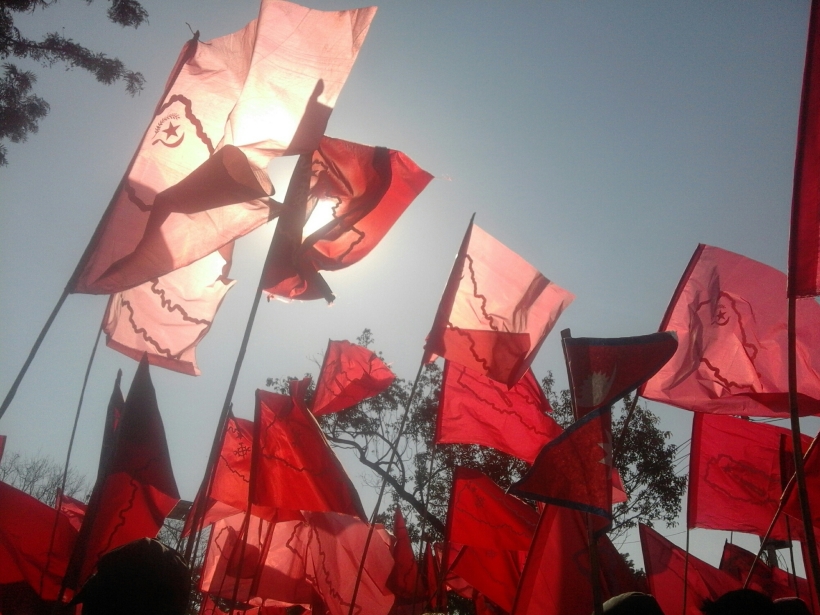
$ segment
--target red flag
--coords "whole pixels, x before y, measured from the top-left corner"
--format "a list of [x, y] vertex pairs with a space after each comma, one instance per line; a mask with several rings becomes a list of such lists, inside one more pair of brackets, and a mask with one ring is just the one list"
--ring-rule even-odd
[[436, 443], [478, 444], [498, 449], [530, 463], [534, 461], [544, 444], [558, 436], [563, 430], [548, 414], [552, 409], [536, 379], [529, 369], [511, 389], [477, 372], [452, 361], [445, 361], [436, 429]]
[[87, 505], [80, 501], [65, 494], [58, 490], [55, 504], [55, 508], [68, 519], [72, 527], [79, 532], [87, 510]]
[[[679, 344], [676, 354], [639, 392], [644, 397], [693, 411], [746, 416], [789, 416], [787, 364], [787, 304], [782, 299], [786, 292], [786, 276], [777, 270], [734, 253], [701, 244], [695, 252], [680, 282], [661, 324], [661, 331], [677, 331]], [[800, 415], [820, 414], [820, 305], [813, 301], [797, 302], [797, 371], [800, 390], [798, 394]]]
[[789, 297], [808, 297], [820, 294], [820, 208], [820, 98], [820, 42], [817, 37], [820, 32], [820, 5], [816, 0], [812, 2], [809, 25], [801, 104], [799, 119], [795, 165], [789, 255]]
[[636, 389], [656, 373], [673, 355], [677, 348], [677, 340], [674, 331], [641, 336], [618, 338], [582, 338], [562, 337], [577, 419], [601, 407], [610, 406]]
[[366, 348], [343, 341], [329, 340], [313, 399], [312, 413], [316, 416], [332, 413], [351, 407], [364, 400], [379, 394], [388, 388], [395, 379], [395, 375], [380, 358]]
[[466, 234], [440, 303], [426, 346], [426, 360], [439, 355], [512, 387], [526, 372], [545, 338], [563, 311], [575, 297], [549, 280], [518, 255], [472, 223]]
[[[8, 484], [0, 482], [0, 584], [27, 582], [44, 600], [56, 600], [77, 535], [68, 518], [52, 508]], [[53, 548], [49, 551], [53, 529], [54, 533]]]
[[230, 269], [233, 243], [191, 264], [127, 290], [114, 294], [110, 297], [103, 324], [108, 346], [136, 360], [140, 360], [146, 353], [151, 364], [191, 375], [201, 375], [196, 360], [196, 347], [208, 332], [223, 299], [235, 282], [227, 277]]
[[687, 556], [684, 550], [679, 548], [655, 531], [641, 524], [639, 528], [646, 573], [650, 589], [664, 613], [682, 613], [684, 597], [684, 577], [687, 581], [686, 604], [685, 615], [701, 615], [700, 607], [706, 599], [714, 600], [729, 591], [740, 589], [743, 585], [725, 573], [688, 554], [688, 574], [685, 575]]
[[411, 542], [401, 510], [397, 507], [394, 512], [394, 533], [396, 541], [393, 551], [395, 566], [392, 572], [390, 586], [394, 593], [405, 603], [423, 599], [424, 593], [419, 584], [420, 578], [417, 564]]
[[611, 416], [607, 408], [599, 408], [576, 421], [558, 437], [545, 445], [534, 464], [522, 478], [510, 487], [509, 492], [540, 501], [585, 511], [611, 519], [612, 497], [612, 449]]
[[274, 236], [274, 256], [267, 266], [264, 276], [264, 287], [271, 295], [306, 300], [324, 298], [329, 302], [333, 301], [333, 294], [318, 272], [322, 270], [339, 270], [358, 262], [373, 250], [405, 210], [431, 180], [432, 176], [420, 168], [403, 153], [381, 147], [372, 147], [323, 136], [315, 152], [300, 157], [292, 181], [297, 189], [288, 188], [288, 197]]
[[139, 149], [77, 271], [72, 286], [73, 292], [112, 293], [128, 289], [198, 260], [263, 223], [276, 213], [275, 203], [267, 198], [273, 191], [266, 172], [267, 163], [277, 155], [306, 153], [315, 149], [375, 13], [374, 7], [349, 11], [322, 12], [279, 1], [264, 0], [257, 19], [238, 32], [201, 44], [195, 39], [185, 46]]
[[451, 573], [466, 581], [470, 586], [491, 600], [506, 612], [511, 610], [527, 552], [503, 550], [480, 549], [464, 546], [460, 550], [450, 567]]
[[366, 519], [358, 494], [324, 436], [314, 417], [303, 404], [303, 398], [294, 397], [299, 383], [291, 381], [291, 397], [257, 389], [256, 417], [257, 437], [254, 452], [258, 460], [258, 471], [255, 475], [253, 490], [253, 503], [262, 506], [295, 511], [338, 512]]
[[91, 574], [100, 556], [117, 547], [139, 538], [156, 536], [166, 517], [180, 499], [173, 474], [164, 430], [149, 372], [147, 358], [140, 363], [128, 394], [122, 414], [114, 430], [114, 444], [102, 475], [98, 477], [82, 527], [70, 570], [66, 575], [66, 587], [74, 588]]
[[[806, 452], [807, 436], [803, 435], [802, 440], [804, 448], [804, 471], [806, 478], [809, 506], [813, 516], [812, 522], [815, 528], [820, 527], [820, 454], [816, 436]], [[797, 520], [797, 523], [792, 522], [792, 534], [796, 534], [802, 527], [802, 514], [797, 489], [792, 488], [783, 507], [783, 513]], [[791, 479], [794, 472], [793, 456], [791, 442], [791, 435], [789, 434], [785, 441], [781, 440], [785, 445], [781, 460], [785, 459], [788, 463], [787, 471], [783, 473], [785, 478]]]
[[489, 478], [477, 470], [459, 467], [455, 470], [448, 511], [445, 535], [447, 541], [483, 549], [493, 549], [527, 551], [538, 521], [538, 512], [517, 498], [507, 494]]
[[[688, 527], [745, 532], [763, 536], [774, 518], [781, 495], [780, 442], [781, 436], [790, 434], [786, 429], [725, 416], [696, 414], [694, 418], [691, 445], [687, 519]], [[772, 533], [773, 539], [787, 539], [788, 534], [785, 521], [781, 516]], [[810, 439], [804, 436], [804, 446], [808, 446]]]
[[[779, 568], [773, 568], [758, 560], [755, 566], [749, 587], [765, 594], [773, 599], [795, 596], [801, 596], [805, 601], [810, 601], [810, 592], [808, 583], [806, 579], [800, 578]], [[745, 581], [757, 555], [726, 541], [719, 566], [720, 571], [725, 572], [741, 583]]]

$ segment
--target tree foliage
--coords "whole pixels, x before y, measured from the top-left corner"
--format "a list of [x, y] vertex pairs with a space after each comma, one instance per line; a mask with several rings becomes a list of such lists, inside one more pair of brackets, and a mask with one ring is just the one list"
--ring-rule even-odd
[[[93, 74], [98, 81], [107, 85], [122, 80], [129, 94], [134, 95], [142, 90], [145, 80], [141, 73], [130, 70], [118, 58], [110, 58], [103, 53], [93, 51], [56, 32], [48, 33], [38, 40], [24, 36], [14, 22], [14, 14], [45, 9], [55, 4], [57, 0], [1, 0], [0, 5], [0, 61], [10, 57], [37, 62], [44, 67], [50, 67], [58, 63], [64, 63], [67, 68], [80, 68]], [[31, 92], [37, 77], [32, 72], [18, 69], [16, 65], [3, 62], [3, 72], [0, 78], [0, 141], [7, 139], [14, 143], [26, 141], [29, 134], [37, 133], [39, 121], [48, 114], [50, 108], [46, 101]], [[111, 0], [107, 13], [108, 19], [119, 26], [136, 28], [147, 20], [148, 14], [137, 0]], [[6, 148], [0, 143], [0, 166], [7, 165]], [[89, 5], [93, 0], [85, 0]]]

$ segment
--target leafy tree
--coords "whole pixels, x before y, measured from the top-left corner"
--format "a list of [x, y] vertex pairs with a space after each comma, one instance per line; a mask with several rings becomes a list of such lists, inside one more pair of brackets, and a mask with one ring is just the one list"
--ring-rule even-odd
[[[103, 53], [93, 51], [56, 32], [48, 33], [38, 40], [24, 36], [14, 24], [14, 13], [31, 12], [52, 6], [57, 0], [0, 0], [0, 60], [4, 60], [10, 56], [35, 61], [48, 68], [59, 62], [63, 63], [69, 68], [80, 68], [92, 73], [99, 82], [109, 85], [120, 80], [124, 80], [127, 93], [134, 95], [142, 90], [145, 80], [141, 73], [130, 70], [117, 58], [109, 58]], [[0, 141], [7, 139], [14, 143], [26, 141], [29, 134], [38, 132], [38, 122], [49, 113], [50, 107], [46, 101], [31, 92], [37, 77], [32, 72], [19, 70], [13, 63], [3, 63], [3, 72], [0, 78]], [[111, 5], [106, 13], [109, 20], [124, 27], [137, 27], [147, 20], [148, 14], [137, 0], [110, 0]], [[6, 149], [0, 142], [0, 166], [7, 166]], [[85, 0], [89, 4], [94, 0]]]

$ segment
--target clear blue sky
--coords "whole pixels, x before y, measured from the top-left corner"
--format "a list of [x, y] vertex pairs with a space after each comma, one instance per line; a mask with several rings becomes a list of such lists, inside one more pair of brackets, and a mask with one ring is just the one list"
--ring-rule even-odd
[[[253, 393], [269, 377], [313, 373], [328, 338], [353, 340], [367, 326], [399, 376], [411, 379], [460, 239], [470, 217], [578, 298], [558, 323], [578, 336], [630, 336], [655, 331], [684, 267], [698, 242], [719, 246], [785, 270], [795, 139], [809, 5], [808, 0], [723, 2], [585, 1], [384, 1], [328, 126], [328, 135], [402, 150], [437, 177], [368, 259], [350, 269], [326, 276], [338, 299], [335, 305], [263, 303], [234, 401], [237, 415], [251, 417]], [[148, 79], [144, 93], [130, 99], [119, 85], [104, 87], [84, 72], [37, 68], [37, 92], [51, 103], [51, 112], [27, 143], [8, 146], [10, 166], [0, 171], [0, 392], [4, 395], [73, 269], [144, 131], [171, 67], [192, 26], [206, 40], [235, 31], [257, 15], [256, 0], [146, 0], [150, 23], [133, 32], [105, 20], [106, 3], [65, 2], [19, 19], [18, 25], [29, 36], [55, 30], [121, 59]], [[273, 225], [237, 242], [232, 276], [237, 279], [199, 353], [202, 377], [153, 370], [181, 495], [194, 498]], [[86, 361], [105, 308], [105, 297], [71, 296], [0, 427], [12, 450], [64, 457]], [[135, 363], [103, 347], [93, 368], [76, 447], [75, 464], [90, 476], [96, 469], [105, 404], [118, 367], [129, 384]], [[539, 377], [552, 369], [561, 385], [566, 381], [557, 331], [547, 341], [533, 367]], [[677, 443], [689, 439], [690, 414], [671, 407], [653, 406]], [[716, 565], [725, 534], [695, 531], [693, 552]], [[279, 194], [285, 194], [289, 163], [277, 161], [271, 171]], [[306, 1], [318, 9], [352, 8], [339, 1]], [[813, 436], [819, 423], [809, 420], [805, 430]], [[624, 547], [640, 560], [637, 543]], [[354, 477], [363, 470], [347, 464]]]

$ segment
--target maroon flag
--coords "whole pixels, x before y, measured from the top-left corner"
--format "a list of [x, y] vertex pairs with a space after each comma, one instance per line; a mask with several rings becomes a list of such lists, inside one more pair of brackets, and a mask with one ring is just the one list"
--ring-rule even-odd
[[452, 361], [445, 361], [435, 438], [436, 443], [480, 444], [500, 450], [530, 463], [534, 461], [544, 444], [558, 436], [563, 430], [548, 413], [552, 411], [545, 396], [535, 377], [530, 370], [511, 388]]
[[[788, 416], [787, 305], [782, 299], [786, 292], [786, 276], [771, 267], [722, 249], [700, 245], [695, 252], [680, 282], [661, 324], [661, 331], [677, 331], [679, 342], [678, 350], [669, 362], [641, 388], [642, 397], [698, 412], [747, 416]], [[800, 415], [808, 415], [820, 413], [820, 305], [813, 301], [797, 302], [797, 372], [800, 389], [798, 396]]]
[[300, 157], [289, 187], [285, 205], [274, 236], [273, 256], [264, 273], [264, 288], [272, 295], [289, 299], [309, 300], [323, 298], [332, 303], [334, 296], [318, 271], [343, 269], [359, 261], [372, 251], [410, 204], [432, 179], [431, 175], [417, 166], [410, 158], [400, 152], [381, 147], [372, 147], [323, 136], [315, 152]]
[[259, 506], [292, 511], [336, 512], [367, 519], [356, 490], [325, 438], [315, 418], [304, 405], [304, 397], [298, 396], [307, 384], [291, 380], [291, 396], [260, 390], [256, 391], [256, 431], [254, 449], [257, 463], [252, 490], [252, 502]]
[[794, 178], [789, 257], [789, 285], [788, 292], [790, 297], [808, 297], [820, 294], [820, 184], [820, 42], [817, 37], [820, 32], [820, 4], [815, 0], [811, 7], [801, 103], [798, 128]]
[[773, 599], [795, 596], [801, 596], [805, 601], [810, 601], [810, 592], [807, 580], [796, 576], [776, 567], [771, 567], [759, 560], [755, 564], [756, 554], [726, 541], [719, 566], [720, 571], [725, 572], [741, 583], [744, 583], [754, 563], [754, 571], [750, 580], [749, 587], [765, 594]]
[[395, 375], [381, 359], [368, 349], [345, 341], [329, 340], [313, 399], [312, 413], [316, 416], [337, 412], [351, 407], [364, 400], [379, 394], [388, 388], [395, 379]]
[[542, 343], [562, 312], [575, 297], [549, 280], [522, 258], [471, 222], [463, 242], [440, 303], [425, 349], [425, 358], [429, 360], [438, 355], [469, 368], [511, 387], [525, 374]]
[[194, 39], [184, 47], [137, 153], [76, 272], [71, 286], [73, 292], [109, 294], [131, 288], [201, 259], [277, 215], [279, 206], [268, 197], [273, 191], [266, 170], [268, 162], [279, 155], [309, 153], [317, 147], [330, 114], [375, 14], [375, 7], [346, 11], [320, 12], [289, 3], [264, 0], [257, 19], [238, 32], [202, 44]]
[[144, 358], [140, 363], [128, 394], [121, 416], [114, 429], [114, 442], [102, 472], [95, 485], [72, 560], [72, 565], [66, 576], [66, 588], [75, 588], [92, 573], [100, 556], [117, 547], [140, 538], [156, 536], [167, 515], [180, 499], [173, 474], [164, 430], [148, 368], [148, 361]]
[[510, 487], [509, 492], [540, 501], [592, 513], [610, 520], [613, 496], [612, 477], [613, 473], [612, 454], [611, 416], [608, 408], [599, 408], [577, 420], [559, 436], [544, 446], [534, 464], [522, 478]]
[[567, 336], [562, 338], [570, 379], [571, 390], [577, 419], [601, 407], [610, 406], [636, 389], [654, 375], [673, 355], [677, 348], [677, 340], [674, 331], [641, 336], [618, 338], [575, 338]]
[[[60, 590], [61, 581], [66, 571], [77, 534], [69, 519], [54, 509], [6, 483], [0, 482], [0, 585], [21, 582], [25, 582], [45, 600], [56, 600]], [[55, 538], [50, 552], [52, 533]]]
[[[781, 494], [780, 442], [783, 435], [790, 436], [790, 432], [782, 428], [718, 415], [698, 414], [694, 418], [691, 445], [687, 521], [688, 527], [745, 532], [763, 536], [769, 527], [777, 509]], [[788, 536], [785, 519], [781, 517], [771, 534], [774, 539], [785, 540]], [[808, 446], [811, 438], [803, 437], [804, 447]]]
[[706, 599], [715, 600], [726, 592], [742, 588], [742, 584], [726, 573], [713, 567], [681, 549], [653, 530], [641, 524], [639, 528], [646, 572], [650, 590], [664, 613], [682, 613], [684, 602], [684, 587], [686, 587], [686, 609], [683, 615], [701, 615], [700, 607]]

